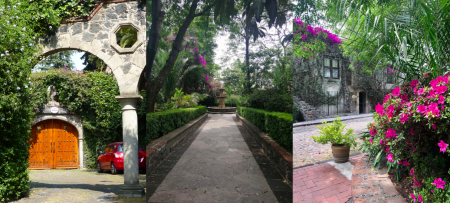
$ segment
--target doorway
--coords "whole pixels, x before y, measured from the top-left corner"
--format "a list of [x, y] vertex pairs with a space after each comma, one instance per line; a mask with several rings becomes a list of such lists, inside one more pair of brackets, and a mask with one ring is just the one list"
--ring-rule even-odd
[[359, 92], [359, 114], [363, 114], [366, 113], [366, 93], [364, 92]]
[[66, 122], [59, 120], [53, 119], [43, 121], [36, 124], [32, 127], [29, 143], [31, 147], [29, 150], [29, 169], [63, 169], [78, 168], [79, 161], [78, 158], [78, 132], [74, 126]]

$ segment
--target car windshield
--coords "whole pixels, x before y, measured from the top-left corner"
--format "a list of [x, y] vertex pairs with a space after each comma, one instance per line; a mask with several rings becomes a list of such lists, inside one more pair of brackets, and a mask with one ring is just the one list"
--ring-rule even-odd
[[[138, 148], [138, 150], [141, 151], [145, 151], [145, 148], [141, 145], [139, 143]], [[123, 152], [123, 145], [119, 145], [117, 151], [118, 152]]]

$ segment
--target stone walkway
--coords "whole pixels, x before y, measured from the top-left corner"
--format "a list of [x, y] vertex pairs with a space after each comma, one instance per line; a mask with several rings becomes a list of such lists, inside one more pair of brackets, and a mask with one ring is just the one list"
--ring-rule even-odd
[[275, 173], [266, 157], [262, 154], [258, 153], [258, 149], [248, 136], [236, 118], [235, 114], [210, 114], [204, 124], [192, 135], [188, 138], [184, 145], [171, 154], [151, 175], [152, 181], [148, 184], [148, 191], [151, 198], [146, 202], [292, 202], [292, 188], [284, 182], [280, 175]]
[[[293, 132], [293, 150], [294, 168], [307, 165], [312, 164], [326, 160], [332, 159], [331, 148], [331, 144], [324, 145], [314, 142], [311, 136], [319, 136], [319, 129], [315, 126], [324, 125], [322, 124], [316, 124], [314, 125], [304, 126], [298, 127], [294, 127]], [[373, 117], [365, 117], [361, 118], [357, 118], [355, 119], [342, 121], [343, 124], [347, 125], [344, 131], [344, 134], [349, 127], [353, 129], [356, 136], [362, 135], [362, 133], [367, 131], [367, 125], [373, 121]], [[350, 154], [354, 154], [359, 153], [359, 144], [356, 148], [352, 147]], [[357, 138], [358, 144], [362, 142], [362, 139]], [[341, 120], [346, 118], [342, 117]]]
[[[123, 174], [113, 175], [109, 172], [101, 173], [97, 173], [96, 170], [81, 170], [76, 169], [72, 170], [31, 170], [30, 172], [31, 190], [28, 196], [13, 202], [24, 203], [39, 203], [44, 202], [48, 203], [71, 202], [87, 203], [94, 202], [145, 202], [145, 198], [134, 198], [124, 199], [117, 196], [120, 186], [124, 184], [124, 179]], [[145, 188], [145, 174], [140, 174], [139, 177], [140, 182]]]
[[362, 154], [350, 157], [349, 162], [337, 164], [332, 161], [320, 164], [294, 169], [293, 176], [293, 197], [295, 203], [325, 203], [329, 202], [344, 203], [352, 202], [351, 197], [351, 180], [353, 168], [356, 163], [364, 154]]

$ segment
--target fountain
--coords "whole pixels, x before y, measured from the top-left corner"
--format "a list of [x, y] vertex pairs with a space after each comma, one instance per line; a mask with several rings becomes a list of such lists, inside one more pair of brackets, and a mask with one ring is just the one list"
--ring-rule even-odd
[[236, 107], [226, 107], [224, 103], [224, 102], [227, 97], [227, 96], [224, 95], [224, 91], [223, 84], [221, 84], [221, 88], [219, 88], [219, 93], [221, 94], [217, 97], [219, 101], [219, 106], [217, 107], [208, 107], [208, 112], [211, 113], [236, 113]]

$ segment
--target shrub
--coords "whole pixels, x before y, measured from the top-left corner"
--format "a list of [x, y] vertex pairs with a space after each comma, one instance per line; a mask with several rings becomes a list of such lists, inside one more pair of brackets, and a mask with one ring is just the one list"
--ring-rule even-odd
[[228, 96], [225, 101], [225, 106], [230, 107], [234, 107], [241, 106], [242, 104], [242, 97], [238, 95], [230, 95], [232, 96]]
[[268, 111], [283, 112], [292, 114], [293, 107], [292, 98], [292, 94], [286, 93], [280, 93], [275, 91], [269, 90], [260, 90], [255, 92], [251, 95], [250, 96], [248, 100], [248, 106], [254, 108], [263, 109]]
[[0, 15], [0, 37], [1, 35], [0, 45], [0, 136], [0, 202], [8, 201], [17, 198], [21, 195], [28, 192], [29, 188], [28, 182], [29, 178], [27, 171], [28, 165], [28, 141], [30, 134], [33, 112], [33, 105], [29, 102], [31, 85], [29, 79], [31, 72], [32, 64], [37, 63], [37, 54], [40, 49], [36, 44], [39, 37], [48, 31], [51, 25], [58, 24], [57, 12], [55, 12], [49, 2], [9, 0], [10, 1], [0, 1], [0, 6], [1, 10]]
[[237, 107], [237, 113], [252, 123], [262, 131], [266, 133], [283, 148], [292, 153], [292, 133], [293, 127], [292, 122], [293, 118], [292, 114], [277, 112], [271, 112], [259, 109], [250, 108], [244, 107]]
[[395, 169], [397, 180], [401, 178], [408, 178], [413, 186], [413, 195], [422, 198], [424, 202], [449, 202], [450, 190], [450, 167], [449, 150], [446, 144], [450, 142], [448, 130], [450, 112], [449, 75], [439, 77], [432, 79], [426, 74], [418, 80], [413, 80], [393, 89], [391, 94], [386, 95], [383, 104], [376, 104], [374, 118], [375, 122], [369, 125], [369, 131], [363, 135], [363, 141], [362, 149], [368, 152], [370, 158], [374, 158], [374, 167], [379, 166], [382, 158], [386, 156], [388, 169]]
[[147, 114], [146, 137], [145, 139], [147, 143], [159, 138], [168, 133], [184, 125], [190, 121], [195, 119], [206, 113], [208, 107], [202, 106], [198, 106], [194, 108], [174, 109], [161, 112]]
[[313, 140], [321, 144], [326, 144], [329, 142], [332, 144], [345, 145], [351, 147], [352, 145], [356, 148], [357, 144], [354, 136], [353, 129], [349, 128], [347, 131], [344, 135], [342, 134], [346, 125], [343, 125], [338, 116], [333, 122], [334, 123], [329, 124], [325, 121], [322, 123], [327, 125], [325, 126], [317, 126], [320, 130], [320, 136], [312, 136]]

